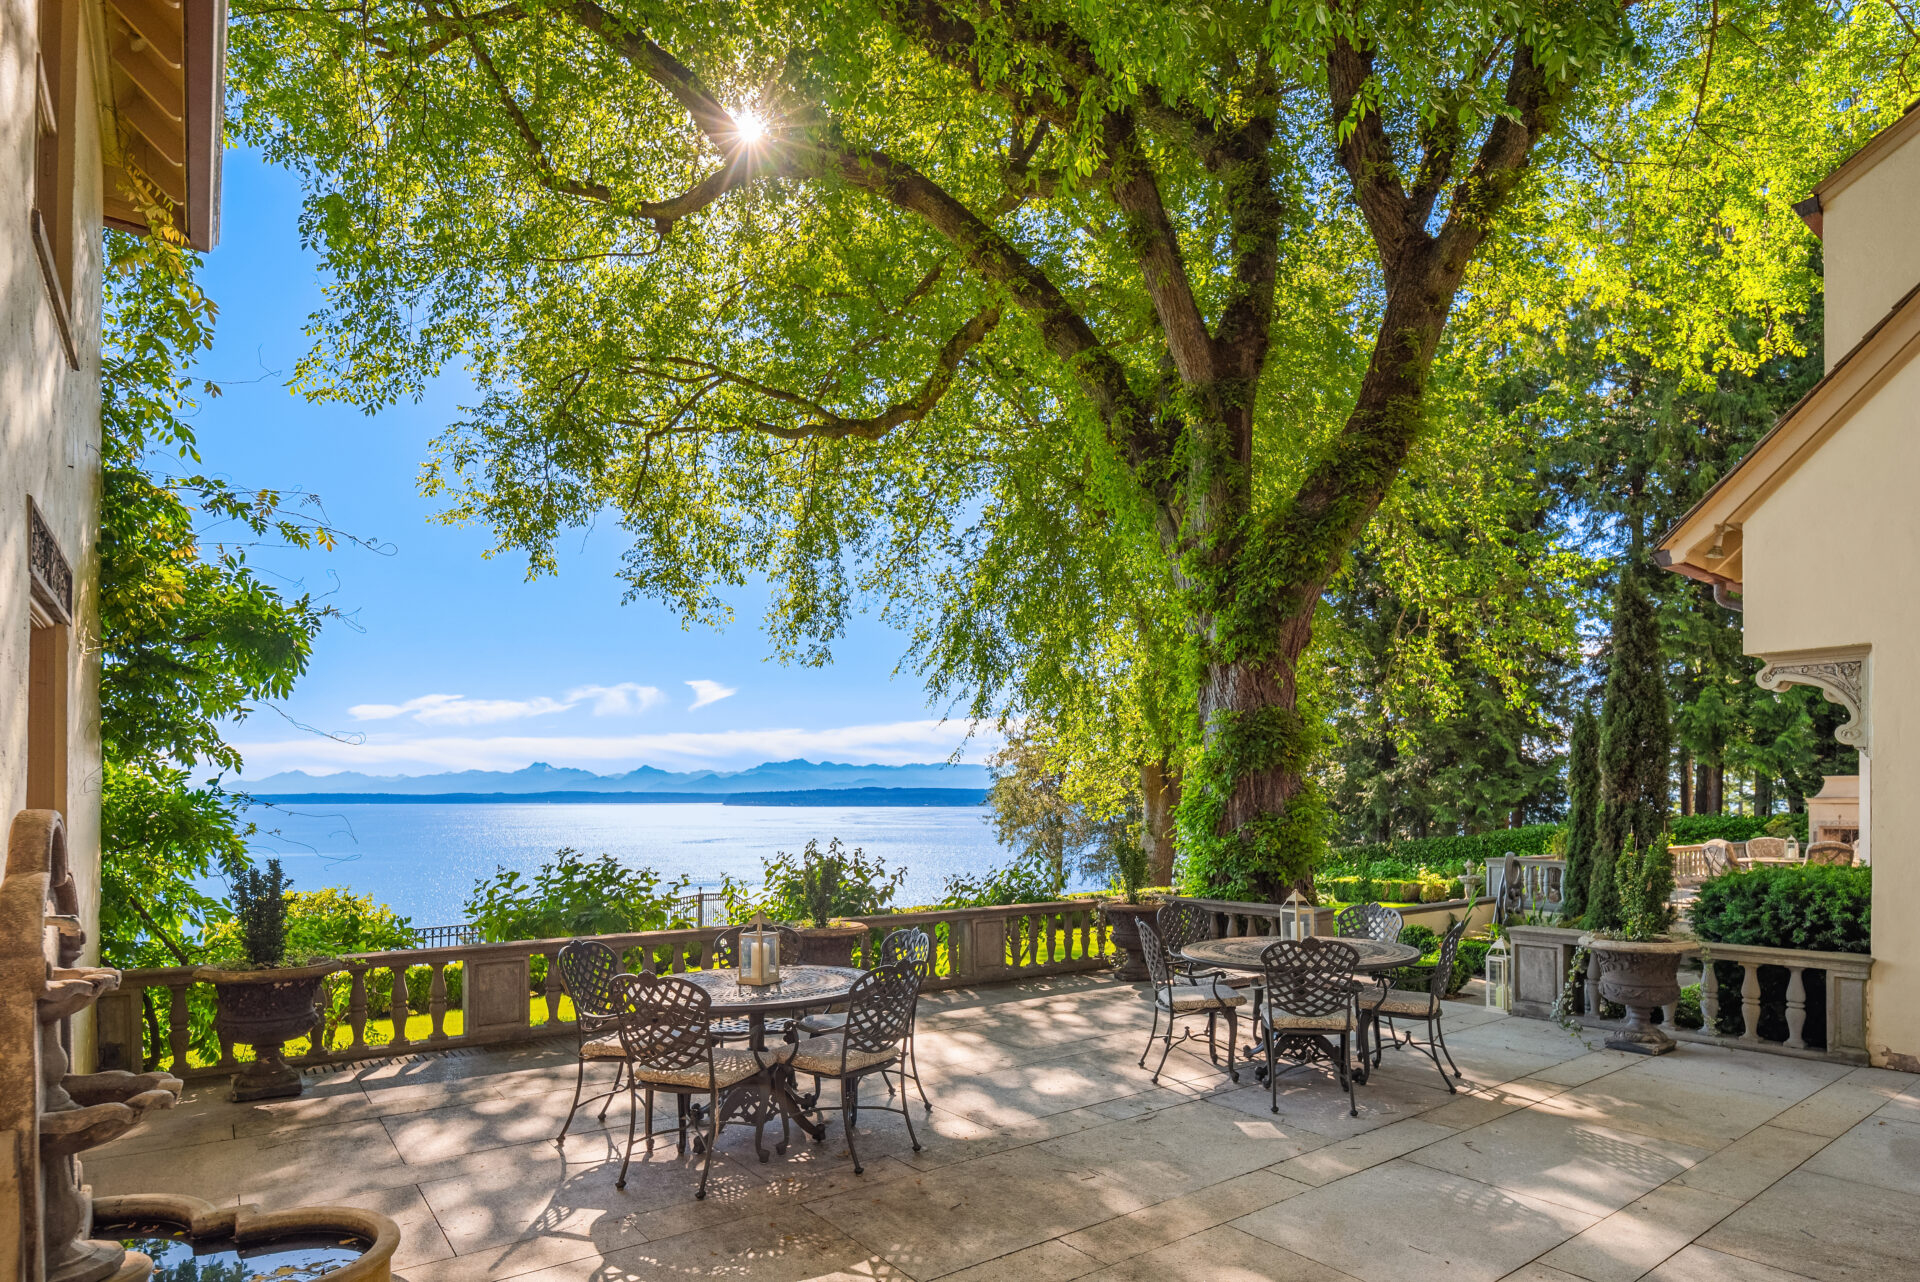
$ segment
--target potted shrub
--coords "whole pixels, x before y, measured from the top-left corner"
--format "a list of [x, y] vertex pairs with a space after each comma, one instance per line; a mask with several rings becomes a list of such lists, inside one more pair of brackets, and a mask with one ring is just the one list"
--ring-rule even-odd
[[287, 880], [277, 859], [270, 859], [263, 870], [249, 866], [234, 876], [231, 896], [239, 931], [240, 956], [224, 958], [195, 970], [196, 978], [214, 984], [217, 995], [215, 1027], [228, 1042], [252, 1046], [256, 1058], [233, 1077], [230, 1097], [234, 1102], [296, 1096], [304, 1089], [300, 1073], [285, 1062], [281, 1051], [285, 1041], [313, 1031], [321, 1020], [318, 1002], [323, 977], [341, 968], [337, 959], [305, 956], [290, 962], [286, 955]]
[[1601, 997], [1627, 1008], [1627, 1024], [1614, 1030], [1605, 1043], [1608, 1048], [1650, 1055], [1664, 1054], [1675, 1049], [1675, 1042], [1652, 1020], [1656, 1010], [1679, 1002], [1678, 966], [1681, 958], [1697, 946], [1693, 941], [1668, 935], [1674, 914], [1669, 900], [1673, 889], [1672, 862], [1664, 837], [1638, 850], [1627, 846], [1614, 862], [1620, 914], [1619, 926], [1592, 930], [1580, 943], [1589, 950]]
[[867, 858], [860, 847], [847, 852], [837, 837], [823, 851], [812, 838], [798, 857], [783, 851], [763, 863], [766, 884], [759, 898], [750, 897], [739, 884], [726, 879], [721, 886], [731, 921], [745, 921], [756, 910], [765, 912], [769, 918], [794, 924], [803, 936], [802, 956], [794, 960], [802, 964], [852, 966], [854, 944], [871, 932], [865, 922], [846, 920], [886, 913], [905, 875], [904, 869], [889, 873], [880, 857]]
[[1118, 954], [1116, 961], [1116, 977], [1125, 980], [1143, 980], [1148, 977], [1139, 932], [1139, 921], [1159, 911], [1159, 900], [1143, 902], [1141, 892], [1151, 873], [1150, 857], [1143, 842], [1130, 827], [1116, 830], [1090, 852], [1083, 862], [1083, 869], [1091, 875], [1107, 875], [1110, 889], [1120, 897], [1102, 902], [1102, 910], [1109, 923], [1111, 941]]

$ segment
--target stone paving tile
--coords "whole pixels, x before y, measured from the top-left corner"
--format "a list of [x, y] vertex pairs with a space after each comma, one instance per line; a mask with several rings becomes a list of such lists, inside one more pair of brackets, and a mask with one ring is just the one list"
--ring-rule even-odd
[[1676, 1177], [1675, 1183], [1743, 1201], [1756, 1196], [1819, 1151], [1828, 1141], [1824, 1138], [1767, 1125], [1758, 1128]]
[[1412, 1279], [1443, 1278], [1451, 1282], [1492, 1282], [1587, 1228], [1597, 1217], [1549, 1201], [1507, 1192], [1481, 1182], [1396, 1159], [1233, 1221], [1236, 1228], [1369, 1282], [1408, 1282]]
[[1100, 1269], [1100, 1262], [1068, 1246], [1063, 1239], [1055, 1239], [943, 1276], [940, 1282], [1068, 1282]]
[[1406, 1160], [1487, 1183], [1506, 1191], [1552, 1201], [1596, 1217], [1610, 1214], [1681, 1173], [1709, 1154], [1705, 1150], [1535, 1110], [1508, 1115], [1411, 1153]]
[[1398, 1122], [1334, 1143], [1281, 1163], [1273, 1169], [1278, 1173], [1303, 1184], [1316, 1187], [1364, 1170], [1455, 1135], [1455, 1129], [1431, 1122], [1432, 1113]]
[[1890, 1097], [1881, 1091], [1843, 1079], [1826, 1086], [1774, 1117], [1770, 1124], [1780, 1127], [1835, 1138], [1887, 1105]]
[[1797, 1170], [1781, 1179], [1701, 1238], [1699, 1245], [1828, 1282], [1873, 1282], [1920, 1277], [1920, 1243], [1916, 1243], [1913, 1226], [1920, 1221], [1920, 1196]]
[[1327, 1143], [1324, 1137], [1301, 1128], [1282, 1126], [1278, 1118], [1256, 1118], [1204, 1101], [1156, 1111], [1141, 1117], [1077, 1132], [1035, 1145], [1035, 1151], [1100, 1172], [1108, 1182], [1138, 1194], [1147, 1203], [1175, 1197], [1281, 1162]]
[[1907, 1122], [1872, 1115], [1843, 1134], [1799, 1168], [1804, 1172], [1866, 1183], [1876, 1187], [1920, 1197], [1920, 1122]]
[[1275, 1278], [1293, 1282], [1353, 1282], [1352, 1276], [1224, 1224], [1087, 1275], [1091, 1282], [1272, 1282]]
[[1534, 1081], [1566, 1087], [1580, 1086], [1609, 1074], [1642, 1062], [1642, 1057], [1627, 1052], [1596, 1050], [1583, 1053], [1532, 1075]]
[[825, 1282], [829, 1279], [866, 1279], [872, 1282], [913, 1282], [915, 1277], [798, 1207], [787, 1207], [768, 1215], [743, 1216], [662, 1240], [577, 1259], [522, 1276], [529, 1282], [654, 1282], [662, 1278], [752, 1278], [754, 1282]]
[[1254, 1171], [1114, 1218], [1059, 1240], [1100, 1263], [1114, 1263], [1148, 1252], [1304, 1192], [1309, 1186], [1270, 1171]]
[[[1454, 1099], [1441, 1089], [1386, 1075], [1371, 1077], [1366, 1085], [1355, 1087], [1354, 1102], [1359, 1114], [1350, 1116], [1348, 1096], [1325, 1065], [1310, 1065], [1283, 1072], [1278, 1083], [1278, 1120], [1285, 1126], [1303, 1128], [1331, 1139], [1344, 1139], [1424, 1114]], [[1212, 1095], [1214, 1103], [1259, 1117], [1272, 1118], [1268, 1086], [1254, 1084]]]
[[1669, 1183], [1606, 1218], [1543, 1256], [1540, 1262], [1591, 1282], [1632, 1282], [1679, 1251], [1742, 1205], [1739, 1201]]
[[[1666, 1138], [1712, 1150], [1733, 1142], [1774, 1117], [1791, 1105], [1776, 1096], [1681, 1080], [1662, 1080], [1642, 1065], [1618, 1071], [1540, 1102], [1535, 1108], [1646, 1135]], [[1680, 1058], [1686, 1051], [1661, 1058]]]
[[1790, 1272], [1762, 1263], [1696, 1246], [1685, 1248], [1646, 1276], [1646, 1282], [1805, 1282], [1805, 1275]]
[[1500, 1282], [1582, 1282], [1582, 1280], [1555, 1268], [1535, 1261], [1505, 1276]]

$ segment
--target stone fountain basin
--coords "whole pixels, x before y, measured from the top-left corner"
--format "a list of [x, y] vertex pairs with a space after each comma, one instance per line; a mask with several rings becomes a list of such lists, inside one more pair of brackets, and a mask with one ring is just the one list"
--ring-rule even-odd
[[390, 1217], [358, 1208], [335, 1206], [300, 1207], [266, 1213], [249, 1204], [219, 1207], [194, 1197], [160, 1194], [134, 1194], [94, 1199], [93, 1212], [97, 1224], [155, 1221], [180, 1227], [190, 1241], [230, 1239], [242, 1248], [268, 1244], [277, 1240], [327, 1235], [353, 1237], [370, 1244], [358, 1258], [321, 1276], [322, 1282], [391, 1282], [391, 1261], [400, 1241], [400, 1229]]

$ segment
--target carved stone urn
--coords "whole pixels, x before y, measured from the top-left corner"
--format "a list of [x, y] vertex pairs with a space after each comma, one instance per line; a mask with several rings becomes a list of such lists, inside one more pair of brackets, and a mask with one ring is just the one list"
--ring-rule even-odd
[[1609, 939], [1587, 936], [1581, 941], [1590, 948], [1600, 996], [1628, 1009], [1627, 1023], [1613, 1031], [1605, 1043], [1607, 1048], [1649, 1055], [1665, 1054], [1677, 1048], [1675, 1041], [1653, 1021], [1654, 1012], [1677, 1003], [1681, 992], [1677, 976], [1680, 959], [1698, 946], [1689, 940], [1660, 939], [1643, 941]]
[[1141, 981], [1149, 978], [1139, 928], [1140, 921], [1157, 915], [1160, 905], [1156, 902], [1128, 903], [1115, 899], [1100, 905], [1111, 927], [1111, 943], [1118, 953], [1115, 964], [1115, 977], [1124, 981]]
[[299, 1096], [304, 1085], [299, 1071], [286, 1063], [281, 1049], [287, 1040], [312, 1032], [320, 1022], [318, 1000], [323, 979], [341, 968], [337, 962], [328, 961], [305, 966], [242, 970], [201, 967], [195, 977], [215, 985], [217, 998], [216, 1028], [228, 1041], [253, 1047], [256, 1059], [232, 1077], [230, 1099], [236, 1102]]

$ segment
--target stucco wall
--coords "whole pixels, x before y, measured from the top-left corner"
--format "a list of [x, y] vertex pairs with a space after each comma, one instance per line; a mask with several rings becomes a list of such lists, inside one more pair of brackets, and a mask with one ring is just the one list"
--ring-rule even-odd
[[[1873, 949], [1876, 961], [1869, 996], [1869, 1040], [1877, 1062], [1885, 1063], [1887, 1052], [1920, 1058], [1920, 665], [1920, 592], [1914, 591], [1914, 561], [1920, 543], [1920, 360], [1910, 362], [1769, 497], [1745, 524], [1745, 649], [1754, 654], [1860, 645], [1871, 646], [1869, 664], [1870, 801], [1862, 807], [1874, 864]], [[1920, 218], [1919, 200], [1907, 214], [1910, 227]], [[1829, 265], [1836, 240], [1829, 222]]]
[[[76, 372], [67, 362], [36, 254], [27, 235], [34, 170], [36, 5], [30, 0], [0, 0], [0, 228], [6, 228], [0, 282], [0, 568], [0, 793], [6, 821], [26, 803], [29, 619], [28, 498], [37, 503], [75, 574], [75, 624], [68, 644], [66, 822], [89, 938], [88, 960], [96, 956], [98, 931], [100, 756], [98, 725], [97, 531], [100, 476], [98, 366], [100, 299], [101, 162], [96, 87], [99, 83], [100, 13], [93, 3], [75, 6], [84, 17], [77, 96], [80, 112], [75, 131], [72, 311], [81, 366]], [[91, 1037], [83, 1019], [75, 1021], [78, 1068], [91, 1067]]]
[[1826, 307], [1825, 358], [1829, 370], [1920, 280], [1920, 128], [1914, 128], [1903, 142], [1834, 194], [1823, 196], [1823, 233]]

